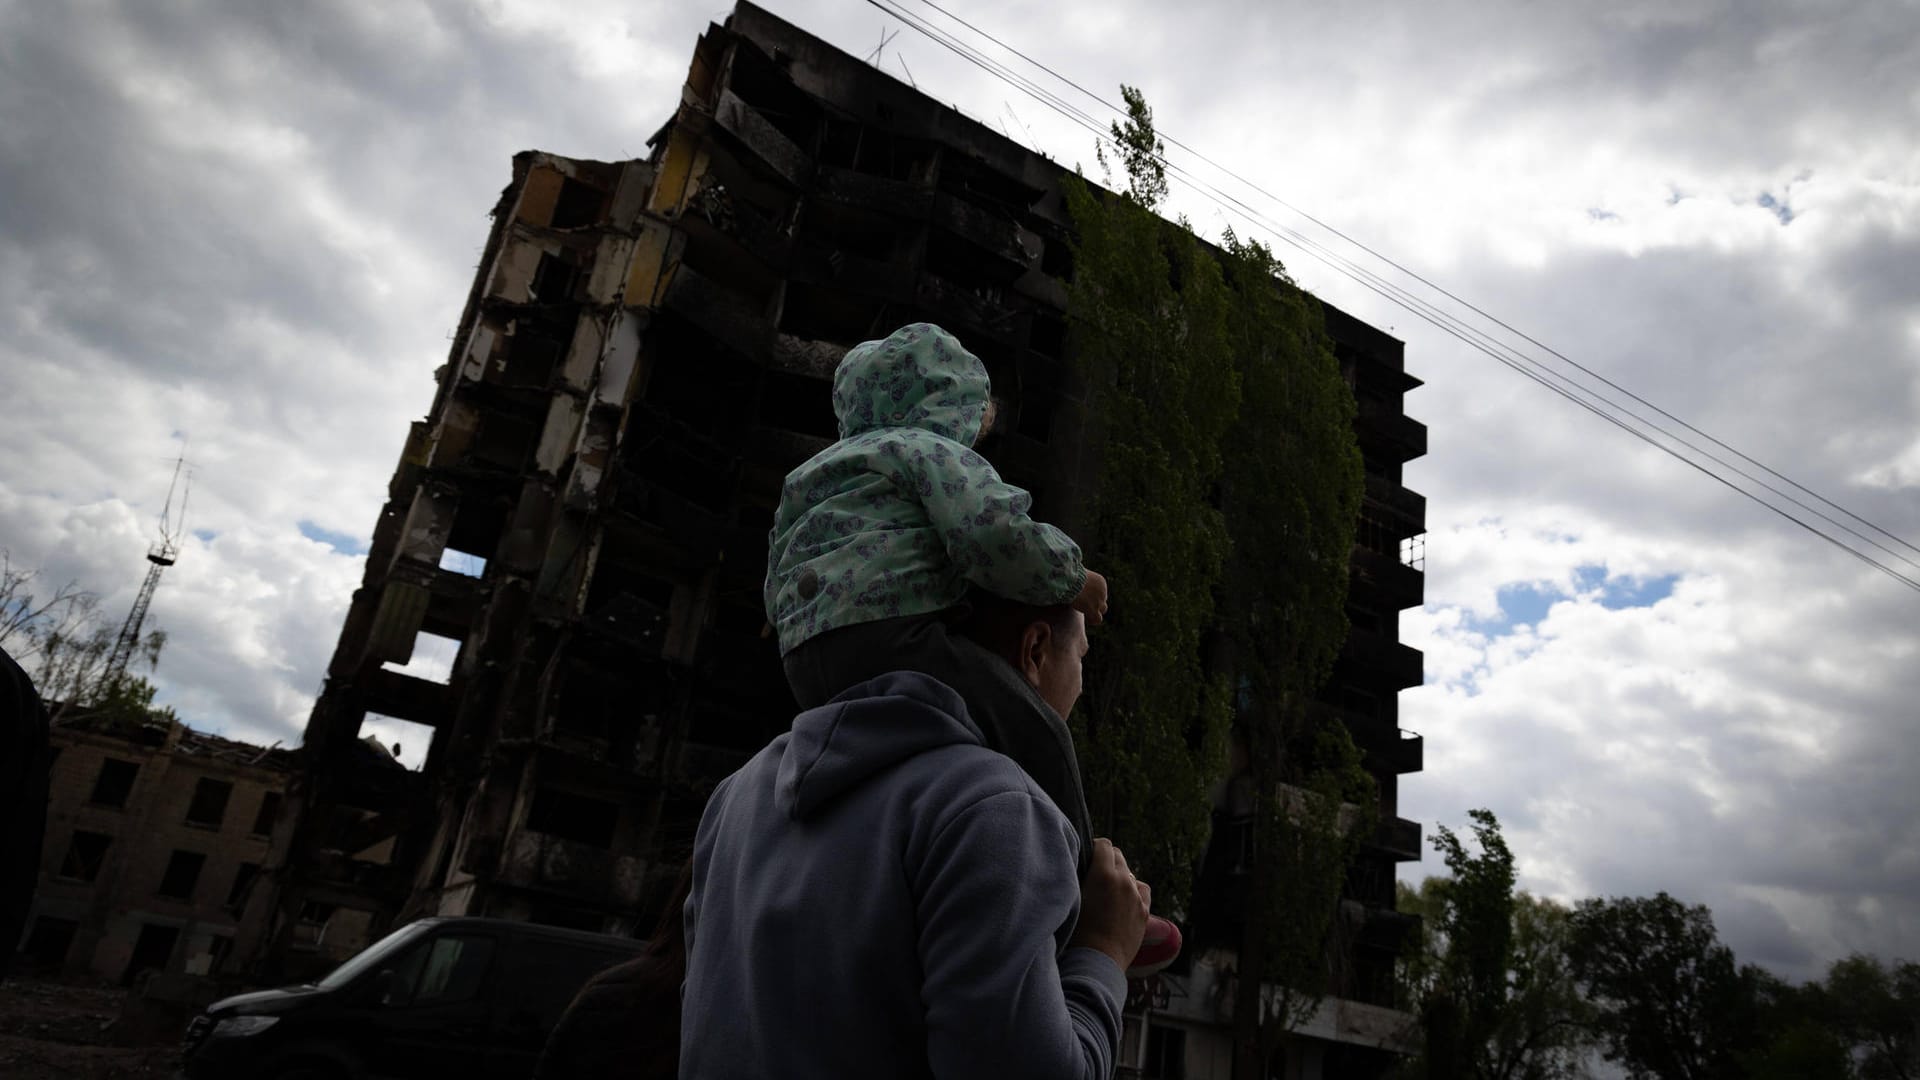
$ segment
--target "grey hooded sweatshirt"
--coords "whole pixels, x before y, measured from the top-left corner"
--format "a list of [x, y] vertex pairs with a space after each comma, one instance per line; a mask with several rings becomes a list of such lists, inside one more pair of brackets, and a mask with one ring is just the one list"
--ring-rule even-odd
[[791, 728], [716, 788], [697, 831], [687, 918], [688, 973], [684, 988], [680, 1076], [685, 1080], [736, 1078], [940, 1078], [1108, 1080], [1120, 1036], [1125, 977], [1110, 958], [1092, 949], [1064, 947], [1078, 914], [1077, 837], [1061, 812], [1012, 760], [986, 748], [960, 697], [946, 685], [917, 672], [895, 672], [852, 688], [825, 706], [799, 714]]

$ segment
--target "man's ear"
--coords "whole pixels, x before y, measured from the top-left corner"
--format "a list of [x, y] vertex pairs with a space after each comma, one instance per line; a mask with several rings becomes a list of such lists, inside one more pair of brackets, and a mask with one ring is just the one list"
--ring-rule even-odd
[[1020, 636], [1019, 667], [1022, 674], [1031, 685], [1037, 688], [1041, 685], [1041, 672], [1052, 648], [1052, 627], [1044, 620], [1035, 620], [1027, 625]]

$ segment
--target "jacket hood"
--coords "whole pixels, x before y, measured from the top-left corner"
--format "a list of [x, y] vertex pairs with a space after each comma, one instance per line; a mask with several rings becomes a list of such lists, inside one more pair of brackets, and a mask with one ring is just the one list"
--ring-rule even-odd
[[842, 440], [881, 427], [916, 427], [971, 447], [978, 435], [990, 394], [990, 380], [983, 364], [952, 335], [932, 323], [915, 323], [901, 328], [882, 340], [864, 342], [850, 350], [837, 367], [834, 378], [833, 403]]
[[776, 805], [793, 820], [803, 820], [834, 799], [909, 758], [954, 744], [982, 744], [984, 740], [960, 696], [945, 684], [917, 672], [899, 671], [857, 685], [825, 705], [803, 712], [794, 721], [778, 765], [775, 792]]

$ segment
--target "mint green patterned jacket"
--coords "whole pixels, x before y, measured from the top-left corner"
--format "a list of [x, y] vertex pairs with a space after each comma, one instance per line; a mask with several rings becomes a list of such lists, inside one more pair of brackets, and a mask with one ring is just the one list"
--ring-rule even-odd
[[1087, 576], [1079, 547], [1059, 529], [1030, 519], [1031, 495], [1002, 481], [990, 464], [969, 448], [980, 432], [991, 388], [985, 366], [944, 329], [920, 322], [851, 349], [835, 371], [833, 398], [841, 439], [788, 474], [771, 533], [764, 599], [783, 655], [824, 631], [880, 619], [937, 612], [958, 603], [971, 585], [1012, 600], [1038, 605], [1066, 604], [1078, 595]]

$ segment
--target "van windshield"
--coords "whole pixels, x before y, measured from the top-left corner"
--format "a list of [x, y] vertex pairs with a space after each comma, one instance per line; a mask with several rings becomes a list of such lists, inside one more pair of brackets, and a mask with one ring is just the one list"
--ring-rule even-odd
[[421, 921], [412, 923], [389, 935], [345, 962], [316, 984], [321, 989], [333, 990], [346, 986], [365, 972], [376, 968], [384, 961], [401, 951], [428, 931], [428, 923]]

